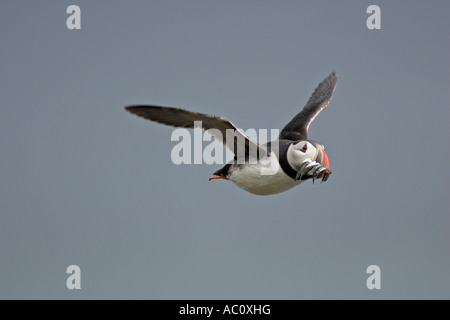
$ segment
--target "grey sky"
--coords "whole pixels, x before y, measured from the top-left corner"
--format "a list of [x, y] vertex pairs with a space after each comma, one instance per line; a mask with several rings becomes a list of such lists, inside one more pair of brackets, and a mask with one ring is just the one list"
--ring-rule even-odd
[[[0, 258], [0, 299], [33, 298], [258, 299], [301, 299], [330, 298], [385, 299], [450, 298], [449, 166], [449, 1], [79, 1], [71, 1], [5, 1], [0, 4]], [[310, 137], [325, 144], [333, 174], [326, 183], [313, 185], [310, 181], [279, 195], [261, 197], [245, 192], [227, 181], [207, 181], [219, 165], [173, 165], [170, 159], [172, 128], [145, 121], [125, 112], [122, 106], [141, 103], [183, 107], [201, 112], [225, 116], [241, 128], [282, 128], [303, 106], [314, 89], [333, 69], [338, 73], [338, 84], [330, 105], [310, 126]], [[66, 267], [72, 264], [80, 265], [82, 289], [70, 291], [66, 288]], [[366, 8], [373, 3], [381, 7], [381, 30], [366, 29]], [[81, 31], [68, 31], [66, 8], [73, 3], [81, 7]], [[375, 264], [381, 267], [381, 290], [366, 289], [366, 267]]]

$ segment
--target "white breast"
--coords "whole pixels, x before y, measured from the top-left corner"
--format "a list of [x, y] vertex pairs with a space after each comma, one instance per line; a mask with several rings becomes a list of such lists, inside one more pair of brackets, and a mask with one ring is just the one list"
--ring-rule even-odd
[[272, 152], [270, 158], [266, 158], [256, 164], [233, 165], [230, 171], [229, 177], [231, 181], [241, 188], [251, 193], [259, 195], [267, 195], [279, 193], [287, 190], [302, 183], [304, 181], [296, 181], [284, 173], [274, 152]]

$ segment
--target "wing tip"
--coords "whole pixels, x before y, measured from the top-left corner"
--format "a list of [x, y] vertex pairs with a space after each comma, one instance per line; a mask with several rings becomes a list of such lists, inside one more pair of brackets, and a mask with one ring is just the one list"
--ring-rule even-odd
[[138, 113], [136, 109], [137, 109], [138, 106], [133, 105], [131, 106], [126, 106], [125, 105], [124, 110], [132, 114], [137, 115], [137, 113]]
[[130, 105], [124, 107], [124, 110], [129, 112], [133, 114], [137, 114], [140, 112], [138, 111], [143, 111], [146, 109], [154, 109], [152, 110], [159, 109], [172, 109], [174, 108], [158, 106], [154, 105]]
[[311, 97], [312, 98], [316, 92], [318, 92], [321, 90], [327, 90], [324, 88], [329, 88], [331, 89], [331, 93], [330, 98], [331, 100], [331, 96], [333, 93], [337, 84], [337, 74], [335, 70], [333, 70], [318, 86]]
[[331, 80], [331, 81], [336, 83], [337, 81], [337, 72], [334, 70], [333, 70], [326, 79], [327, 80]]
[[141, 108], [145, 106], [139, 105], [128, 105], [130, 106], [125, 106], [124, 109], [129, 112], [133, 112], [133, 110], [141, 109]]

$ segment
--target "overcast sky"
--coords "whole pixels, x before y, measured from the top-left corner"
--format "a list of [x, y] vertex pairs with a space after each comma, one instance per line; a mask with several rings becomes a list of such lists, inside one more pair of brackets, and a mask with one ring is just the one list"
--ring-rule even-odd
[[[450, 299], [450, 239], [450, 182], [449, 18], [449, 1], [71, 1], [3, 1], [0, 6], [0, 298], [58, 299], [317, 299]], [[174, 165], [169, 155], [177, 142], [171, 141], [172, 128], [143, 120], [124, 111], [125, 104], [156, 104], [188, 108], [201, 112], [225, 116], [242, 129], [280, 129], [302, 108], [319, 82], [335, 69], [338, 75], [338, 83], [331, 104], [312, 123], [309, 137], [325, 145], [333, 174], [325, 184], [308, 182], [281, 194], [263, 197], [247, 193], [226, 180], [207, 181], [221, 165]], [[77, 264], [81, 270], [81, 290], [66, 289], [66, 267]], [[373, 3], [381, 7], [381, 30], [368, 30], [366, 8]], [[67, 9], [72, 3], [81, 7], [81, 30], [66, 29]], [[381, 290], [368, 290], [366, 267], [377, 264], [381, 270]]]

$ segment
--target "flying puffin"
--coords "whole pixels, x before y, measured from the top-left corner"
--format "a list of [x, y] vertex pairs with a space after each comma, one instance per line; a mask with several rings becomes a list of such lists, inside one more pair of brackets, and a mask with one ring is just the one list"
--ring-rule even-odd
[[179, 108], [145, 105], [126, 106], [126, 110], [140, 117], [174, 127], [193, 128], [200, 123], [202, 128], [217, 140], [221, 142], [235, 154], [234, 159], [219, 170], [213, 173], [209, 180], [218, 179], [230, 180], [239, 187], [251, 193], [258, 195], [267, 195], [280, 193], [300, 184], [309, 179], [322, 179], [322, 182], [326, 181], [331, 174], [328, 157], [322, 144], [308, 138], [308, 129], [311, 123], [320, 112], [327, 107], [334, 91], [337, 81], [336, 73], [332, 72], [328, 77], [323, 80], [315, 90], [303, 109], [284, 127], [276, 140], [260, 145], [250, 139], [227, 119], [223, 117], [204, 114]]

